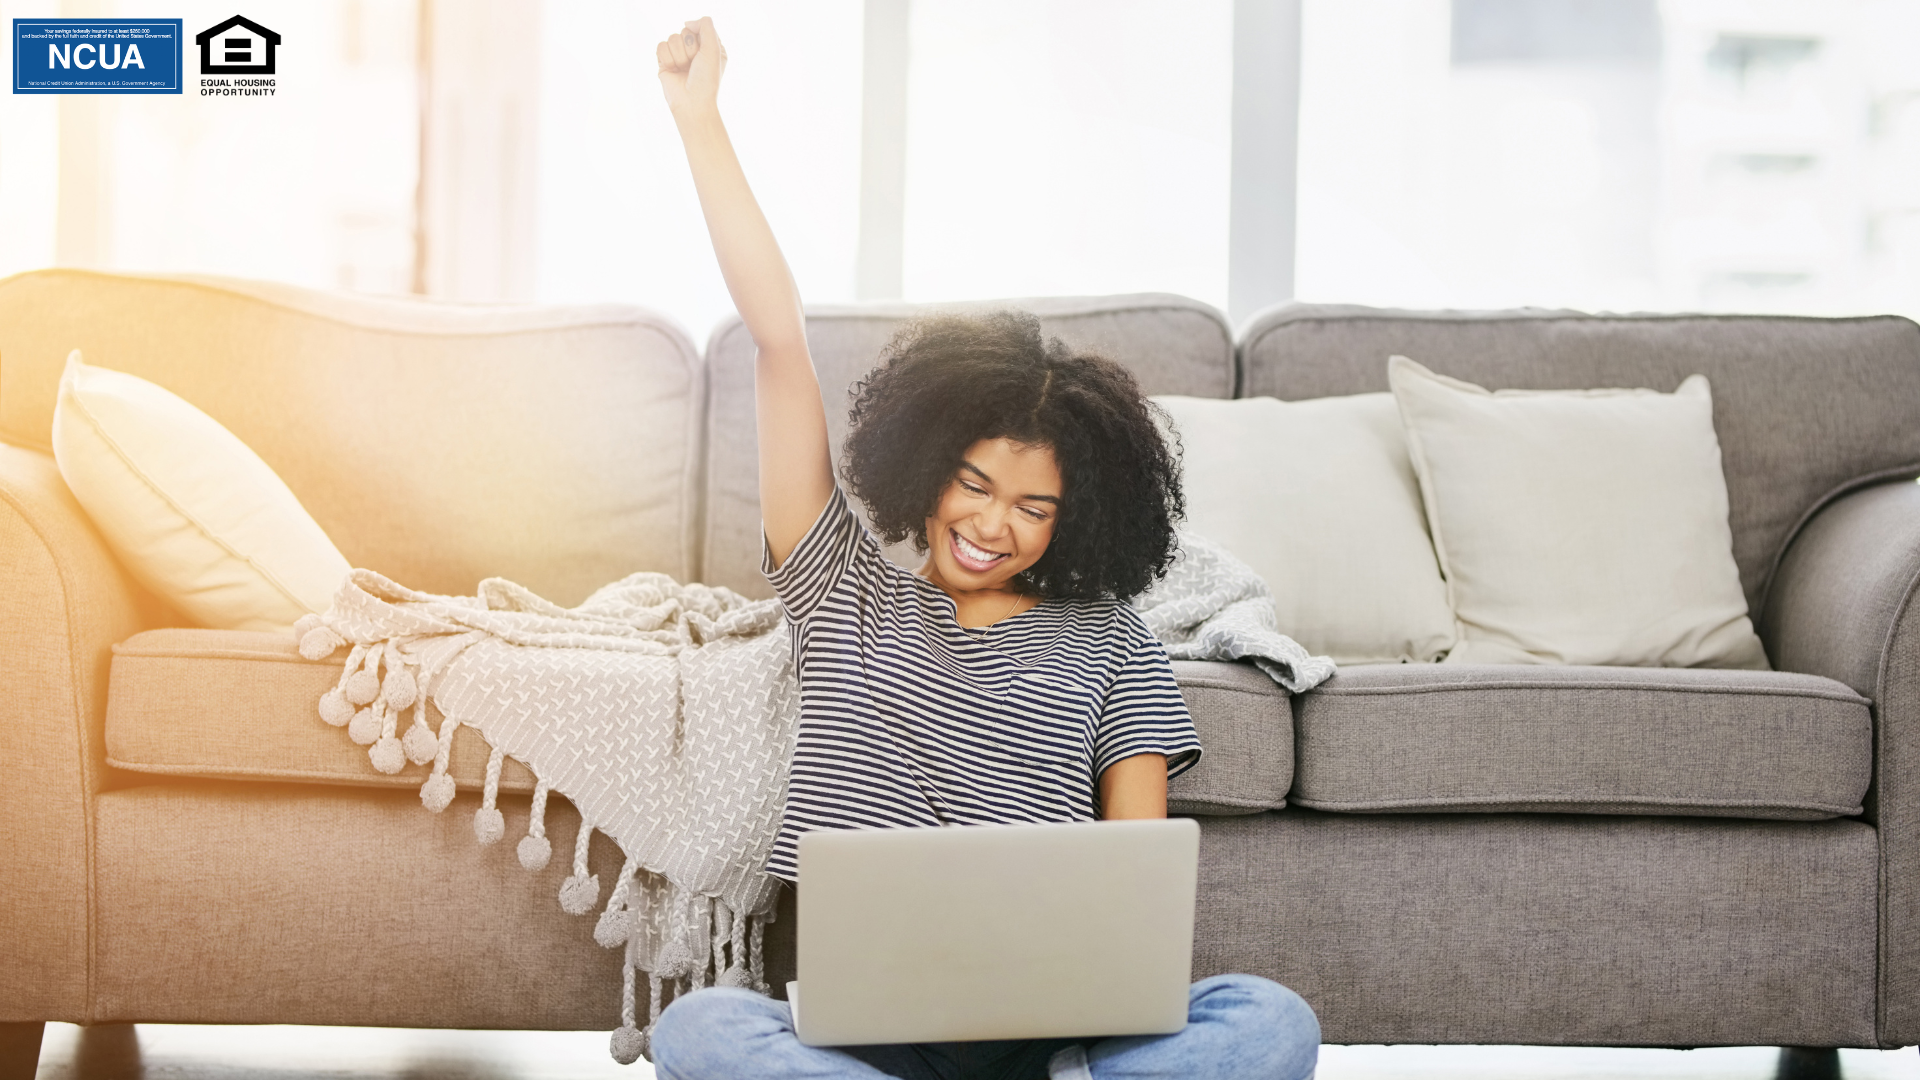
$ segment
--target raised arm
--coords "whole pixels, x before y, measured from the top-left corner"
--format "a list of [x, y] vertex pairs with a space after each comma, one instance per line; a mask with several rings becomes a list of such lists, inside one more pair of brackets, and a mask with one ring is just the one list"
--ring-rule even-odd
[[793, 278], [769, 226], [750, 189], [719, 114], [716, 95], [727, 57], [710, 18], [701, 18], [658, 46], [659, 76], [688, 157], [703, 213], [725, 282], [757, 349], [755, 377], [761, 509], [766, 537], [776, 564], [783, 563], [827, 503], [834, 485], [824, 408], [806, 339], [803, 313]]

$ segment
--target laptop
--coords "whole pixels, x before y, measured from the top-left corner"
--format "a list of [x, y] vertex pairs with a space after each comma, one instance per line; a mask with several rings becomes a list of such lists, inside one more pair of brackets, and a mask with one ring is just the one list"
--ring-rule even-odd
[[800, 1042], [816, 1046], [1173, 1033], [1187, 1022], [1200, 828], [1190, 818], [1062, 824], [809, 832], [799, 842], [797, 982], [787, 987]]

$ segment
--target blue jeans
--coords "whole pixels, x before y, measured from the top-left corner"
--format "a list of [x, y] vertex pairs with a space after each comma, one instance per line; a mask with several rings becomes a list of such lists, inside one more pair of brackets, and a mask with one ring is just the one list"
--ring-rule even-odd
[[652, 1036], [652, 1057], [659, 1080], [935, 1080], [1101, 1080], [1311, 1080], [1317, 1060], [1320, 1028], [1310, 1007], [1293, 992], [1271, 981], [1248, 975], [1222, 975], [1199, 981], [1190, 988], [1188, 1026], [1173, 1035], [1105, 1038], [1095, 1041], [1031, 1040], [818, 1048], [799, 1043], [787, 1004], [740, 989], [705, 989], [673, 1002], [659, 1017]]

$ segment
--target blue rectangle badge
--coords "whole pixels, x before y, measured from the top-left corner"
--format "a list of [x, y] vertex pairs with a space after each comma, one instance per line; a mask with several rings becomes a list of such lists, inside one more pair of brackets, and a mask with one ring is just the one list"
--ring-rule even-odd
[[14, 19], [13, 92], [61, 94], [181, 94], [183, 79], [183, 19], [54, 18]]

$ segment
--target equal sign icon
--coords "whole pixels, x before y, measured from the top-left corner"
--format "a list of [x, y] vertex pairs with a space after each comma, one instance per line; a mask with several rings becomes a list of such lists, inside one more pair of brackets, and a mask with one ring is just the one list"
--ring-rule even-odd
[[253, 39], [245, 37], [224, 39], [224, 62], [248, 64], [253, 62], [252, 53]]

